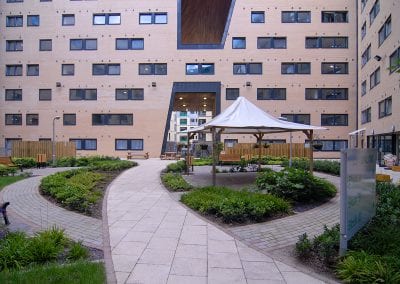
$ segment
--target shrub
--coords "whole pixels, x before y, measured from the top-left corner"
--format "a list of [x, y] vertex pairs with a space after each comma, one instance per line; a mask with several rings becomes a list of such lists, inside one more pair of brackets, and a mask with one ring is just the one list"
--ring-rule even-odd
[[13, 232], [7, 234], [5, 238], [0, 240], [0, 271], [6, 269], [15, 268], [19, 268], [23, 267], [27, 265], [31, 262], [31, 255], [29, 252], [29, 244], [27, 240], [27, 234], [20, 232]]
[[298, 257], [302, 259], [307, 259], [311, 256], [312, 250], [312, 244], [308, 237], [309, 236], [305, 233], [298, 237], [299, 239], [295, 246], [295, 252]]
[[49, 231], [44, 231], [46, 232], [39, 233], [33, 238], [29, 241], [28, 250], [31, 257], [31, 261], [37, 263], [44, 263], [56, 260], [58, 256], [63, 250], [64, 241], [63, 231], [53, 229], [53, 232]]
[[378, 201], [376, 213], [376, 217], [382, 222], [389, 224], [395, 224], [400, 225], [400, 187], [393, 184], [384, 182], [385, 183], [377, 183], [376, 189], [378, 197]]
[[83, 246], [82, 245], [81, 243], [73, 242], [69, 249], [67, 256], [67, 259], [71, 261], [86, 259], [89, 257], [89, 252], [87, 248]]
[[211, 186], [198, 189], [189, 193], [185, 194], [181, 197], [181, 201], [191, 208], [207, 215], [212, 215], [216, 217], [221, 218], [223, 222], [227, 223], [232, 222], [243, 222], [251, 220], [260, 221], [268, 217], [280, 214], [287, 214], [290, 210], [290, 206], [286, 201], [274, 196], [257, 193], [253, 193], [245, 191], [234, 191], [225, 187], [215, 187]]
[[186, 169], [186, 162], [182, 160], [183, 161], [178, 161], [178, 162], [167, 165], [166, 171], [167, 173], [171, 172], [178, 173], [184, 172]]
[[121, 171], [138, 165], [137, 164], [136, 162], [121, 160], [104, 160], [102, 161], [91, 161], [88, 166], [91, 170], [112, 171]]
[[22, 158], [14, 158], [12, 159], [14, 164], [18, 165], [21, 168], [31, 168], [36, 166], [36, 160], [34, 158], [28, 157], [24, 157]]
[[7, 176], [12, 175], [14, 176], [17, 171], [18, 170], [14, 167], [10, 167], [3, 165], [0, 164], [0, 176]]
[[[340, 174], [340, 162], [336, 161], [326, 160], [314, 160], [314, 164], [313, 167], [314, 171], [326, 173], [339, 176]], [[292, 159], [292, 168], [300, 169], [305, 170], [309, 170], [309, 159], [307, 158], [300, 158], [296, 157]], [[282, 161], [282, 166], [287, 167], [285, 168], [289, 167], [289, 160], [286, 159]]]
[[56, 160], [56, 166], [59, 167], [72, 167], [76, 166], [76, 161], [78, 160], [74, 157], [63, 157]]
[[191, 185], [187, 183], [181, 175], [176, 173], [164, 173], [166, 174], [162, 175], [161, 179], [166, 187], [171, 190], [174, 191], [185, 191], [191, 189], [192, 187]]

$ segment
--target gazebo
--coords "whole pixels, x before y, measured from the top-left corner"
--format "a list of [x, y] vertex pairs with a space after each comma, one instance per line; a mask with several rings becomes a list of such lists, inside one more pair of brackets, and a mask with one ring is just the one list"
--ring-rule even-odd
[[212, 173], [213, 185], [216, 185], [216, 157], [215, 144], [217, 134], [251, 134], [255, 136], [259, 145], [259, 161], [261, 158], [261, 145], [263, 136], [268, 133], [277, 133], [302, 131], [310, 141], [310, 171], [313, 172], [313, 134], [314, 130], [326, 130], [326, 128], [321, 127], [290, 122], [281, 120], [270, 115], [243, 97], [239, 97], [234, 103], [210, 121], [198, 127], [188, 130], [188, 141], [193, 138], [194, 134], [199, 132], [208, 133], [212, 133], [212, 137], [213, 149], [212, 153], [213, 159]]

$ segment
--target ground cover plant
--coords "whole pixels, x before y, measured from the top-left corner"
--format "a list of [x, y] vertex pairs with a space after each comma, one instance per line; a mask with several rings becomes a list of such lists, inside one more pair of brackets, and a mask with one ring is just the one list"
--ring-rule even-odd
[[[314, 171], [319, 172], [321, 172], [338, 176], [340, 175], [340, 162], [338, 161], [324, 160], [314, 160], [314, 164], [313, 167]], [[300, 169], [305, 170], [309, 170], [310, 165], [309, 163], [309, 159], [305, 158], [298, 158], [296, 157], [292, 159], [292, 168]], [[288, 168], [289, 166], [289, 160], [285, 158], [282, 162], [282, 166]]]
[[37, 164], [35, 159], [31, 157], [24, 157], [20, 158], [12, 158], [13, 163], [19, 167], [20, 168], [31, 168], [36, 167]]
[[166, 187], [167, 188], [172, 191], [185, 191], [189, 190], [193, 187], [185, 181], [185, 180], [180, 174], [176, 173], [166, 173], [161, 176], [161, 179], [163, 183]]
[[168, 173], [172, 173], [170, 172], [177, 173], [181, 173], [185, 171], [186, 169], [186, 162], [182, 160], [181, 160], [174, 163], [168, 164], [166, 170], [164, 170]]
[[241, 223], [251, 221], [262, 221], [268, 218], [288, 214], [290, 211], [290, 206], [288, 202], [280, 198], [271, 195], [242, 191], [235, 191], [225, 187], [211, 186], [197, 189], [185, 194], [181, 196], [181, 201], [189, 207], [200, 212], [200, 213], [217, 218], [219, 218], [225, 223]]
[[9, 176], [13, 176], [17, 173], [17, 169], [14, 167], [10, 167], [3, 165], [0, 164], [0, 177]]

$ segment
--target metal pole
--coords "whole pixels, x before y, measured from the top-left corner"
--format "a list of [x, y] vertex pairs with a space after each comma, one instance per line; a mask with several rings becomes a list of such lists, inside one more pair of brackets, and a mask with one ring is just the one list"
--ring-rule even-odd
[[60, 118], [60, 116], [57, 116], [53, 118], [52, 133], [52, 166], [55, 167], [56, 165], [56, 151], [55, 132], [55, 120], [59, 120]]
[[216, 184], [216, 155], [218, 151], [217, 150], [218, 145], [216, 143], [216, 132], [215, 128], [212, 128], [212, 146], [213, 144], [212, 151], [213, 151], [212, 154], [213, 159], [212, 168], [212, 185], [215, 186]]
[[289, 167], [292, 167], [292, 132], [290, 132], [290, 154], [289, 163]]

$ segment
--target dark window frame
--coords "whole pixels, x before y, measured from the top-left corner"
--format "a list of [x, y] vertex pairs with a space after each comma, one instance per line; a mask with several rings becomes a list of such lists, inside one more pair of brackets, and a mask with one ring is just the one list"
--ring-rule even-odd
[[22, 101], [23, 92], [22, 89], [5, 89], [5, 101]]
[[257, 88], [257, 100], [286, 100], [287, 92], [286, 88]]
[[10, 15], [6, 16], [6, 27], [23, 27], [23, 16], [21, 15]]
[[[311, 73], [311, 63], [309, 62], [282, 62], [281, 65], [281, 74], [284, 75], [310, 75]], [[284, 66], [288, 66], [291, 65], [293, 66], [293, 73], [287, 73], [283, 72], [285, 71]], [[304, 70], [304, 68], [298, 68], [303, 65], [304, 65], [304, 67], [308, 65], [308, 72], [301, 72], [299, 71]]]
[[[93, 63], [92, 66], [92, 75], [95, 76], [117, 76], [121, 75], [121, 64], [119, 63]], [[99, 72], [94, 70], [96, 70], [96, 67], [101, 67], [99, 66], [104, 66], [104, 73], [97, 73]], [[110, 73], [110, 67], [118, 67], [118, 73]]]
[[[22, 76], [23, 74], [23, 65], [21, 64], [7, 64], [6, 66], [5, 75], [8, 76]], [[14, 72], [9, 72], [12, 71]]]
[[[142, 88], [116, 88], [115, 91], [115, 100], [136, 100], [144, 100], [144, 89]], [[119, 97], [118, 92], [120, 92], [120, 91], [124, 92], [125, 90], [126, 94], [126, 98], [123, 98]], [[137, 93], [141, 93], [140, 96], [137, 96], [136, 92]]]
[[371, 107], [368, 107], [368, 108], [361, 111], [361, 124], [365, 124], [371, 122], [372, 115], [371, 111]]
[[[106, 114], [99, 114], [96, 113], [92, 114], [92, 126], [102, 126], [106, 125], [111, 126], [129, 126], [133, 125], [133, 114], [128, 113], [122, 114], [124, 113]], [[110, 123], [110, 120], [112, 120], [112, 116], [120, 116], [118, 124]], [[129, 119], [124, 120], [121, 116], [127, 116], [125, 117]], [[99, 119], [95, 119], [95, 116], [99, 116]]]
[[39, 126], [39, 114], [37, 113], [27, 113], [26, 116], [26, 125], [29, 126]]
[[[116, 38], [115, 47], [116, 50], [144, 50], [144, 38]], [[124, 48], [118, 47], [118, 42], [123, 40], [126, 41], [127, 41], [127, 48]], [[141, 42], [141, 47], [139, 48], [134, 47], [134, 45], [133, 43], [137, 41], [137, 42]]]
[[22, 52], [23, 50], [23, 40], [6, 40], [6, 52]]
[[379, 30], [378, 33], [378, 46], [381, 46], [386, 40], [390, 35], [392, 31], [391, 14], [386, 20], [385, 22]]
[[375, 71], [371, 73], [370, 78], [370, 90], [374, 88], [378, 85], [379, 85], [381, 80], [380, 67], [378, 67]]
[[[308, 49], [348, 49], [348, 37], [344, 36], [324, 36], [320, 37], [306, 37], [305, 40], [305, 48]], [[336, 44], [332, 45], [328, 47], [324, 44], [324, 40], [329, 40], [329, 39], [333, 40], [335, 44], [339, 40], [344, 40], [345, 44], [344, 46], [339, 45], [341, 44]], [[310, 40], [313, 40], [317, 43], [314, 45], [310, 45], [308, 44]]]
[[[305, 100], [328, 100], [326, 101], [333, 100], [348, 100], [348, 88], [305, 88]], [[313, 96], [314, 95], [310, 92], [312, 91], [317, 92], [317, 97]], [[309, 91], [310, 93], [306, 92]]]
[[[48, 89], [42, 88], [43, 89], [39, 89], [39, 101], [51, 101], [52, 99], [52, 89]], [[50, 96], [49, 98], [47, 97], [49, 90], [50, 92]], [[46, 94], [42, 93], [45, 92], [46, 92]], [[46, 97], [43, 96], [46, 95]]]
[[[39, 39], [39, 51], [52, 51], [52, 39]], [[47, 45], [50, 41], [50, 48], [46, 47], [47, 48], [44, 48], [45, 46], [41, 44], [47, 43]]]
[[[262, 62], [252, 62], [250, 63], [233, 63], [233, 75], [261, 75], [263, 74], [263, 70]], [[245, 73], [239, 72], [235, 72], [235, 66], [245, 66]], [[260, 72], [253, 72], [252, 70], [253, 65], [258, 67], [256, 68], [260, 68]]]
[[[95, 88], [73, 88], [69, 89], [69, 100], [72, 101], [96, 101], [97, 99], [97, 89]], [[94, 96], [91, 95], [95, 94], [94, 95]]]
[[[40, 15], [27, 15], [27, 27], [36, 27], [40, 26]], [[31, 22], [33, 21], [35, 20], [33, 19], [37, 19], [37, 23], [36, 20], [34, 21], [36, 22]]]
[[[321, 11], [321, 22], [324, 23], [348, 23], [349, 21], [349, 15], [348, 11]], [[343, 22], [342, 19], [341, 21], [343, 14], [344, 14], [345, 14]], [[340, 14], [340, 18], [339, 16]]]
[[[348, 126], [348, 122], [349, 118], [348, 119], [348, 114], [327, 114], [323, 113], [325, 114], [321, 114], [321, 126]], [[342, 118], [344, 118], [344, 122], [342, 124], [341, 119]], [[329, 120], [329, 124], [328, 122]]]
[[[168, 67], [167, 63], [139, 63], [138, 68], [138, 75], [168, 75]], [[141, 67], [147, 65], [151, 66], [150, 67], [150, 73], [145, 73], [141, 72]], [[161, 73], [158, 71], [156, 70], [162, 70], [165, 69], [165, 73]], [[163, 67], [162, 69], [158, 69], [157, 67]]]
[[400, 47], [396, 49], [395, 50], [390, 56], [389, 59], [389, 66], [390, 74], [391, 74], [399, 70], [400, 66]]
[[[133, 151], [143, 151], [144, 149], [144, 139], [138, 138], [116, 138], [115, 141], [115, 150], [118, 151], [128, 151], [126, 150]], [[118, 141], [126, 141], [127, 146], [128, 147], [124, 148], [117, 147]], [[141, 147], [139, 148], [133, 148], [133, 142], [139, 141], [141, 142]]]
[[238, 88], [226, 88], [226, 94], [225, 99], [228, 100], [236, 100], [240, 95], [240, 89]]
[[[232, 37], [232, 49], [246, 49], [246, 37]], [[235, 41], [236, 43], [240, 43], [239, 45], [235, 45]]]
[[73, 126], [77, 125], [76, 120], [76, 113], [64, 113], [63, 116], [63, 126]]
[[[89, 51], [97, 50], [98, 46], [97, 38], [88, 38], [84, 39], [74, 38], [72, 39], [70, 39], [70, 51], [80, 51], [84, 50]], [[87, 46], [87, 42], [90, 41], [95, 41], [96, 43], [96, 48], [90, 48]], [[79, 42], [80, 40], [81, 44], [81, 48], [71, 48], [73, 47], [73, 43], [74, 41]]]
[[[158, 25], [163, 24], [168, 24], [168, 13], [166, 12], [154, 12], [156, 13], [148, 12], [143, 12], [139, 13], [139, 24], [142, 25], [147, 25], [154, 24]], [[149, 16], [151, 17], [151, 21], [149, 23], [147, 22], [142, 22], [142, 16]], [[157, 22], [156, 20], [158, 16], [164, 16], [166, 17], [166, 21], [164, 22]]]
[[[392, 106], [393, 108], [392, 101], [392, 96], [386, 98], [385, 99], [378, 102], [378, 118], [380, 119], [389, 116], [391, 116], [393, 111]], [[381, 105], [383, 105], [383, 113], [381, 110]], [[390, 104], [390, 108], [389, 106]]]
[[[99, 26], [106, 25], [121, 25], [121, 13], [94, 13], [92, 17], [92, 24], [95, 25], [101, 25]], [[116, 17], [114, 16], [119, 16], [119, 22], [117, 23], [110, 23], [110, 17]], [[102, 23], [96, 23], [95, 20], [96, 17], [104, 17], [104, 24]]]
[[[185, 67], [186, 73], [186, 75], [215, 75], [215, 64], [213, 63], [186, 63], [186, 69]], [[194, 66], [196, 65], [197, 67], [197, 72], [192, 72], [192, 73], [188, 71], [188, 66]], [[209, 66], [211, 67], [208, 67]], [[209, 70], [211, 71], [208, 71]]]
[[[75, 26], [75, 14], [62, 14], [62, 26]], [[72, 20], [70, 23], [69, 20], [70, 20], [72, 19]]]
[[26, 76], [40, 76], [40, 69], [39, 64], [27, 64], [26, 67]]
[[[321, 65], [321, 74], [328, 75], [345, 75], [349, 74], [348, 62], [322, 62]], [[341, 68], [339, 68], [342, 63], [345, 71], [340, 73], [335, 72], [335, 70], [341, 70]], [[324, 67], [325, 65], [330, 65], [327, 67], [331, 68], [326, 70], [325, 72]], [[332, 72], [328, 71], [332, 68]]]
[[[22, 124], [22, 114], [18, 113], [6, 113], [5, 116], [5, 125], [11, 126], [13, 125], [17, 126], [21, 126]], [[11, 124], [10, 122], [11, 119]]]
[[[64, 76], [74, 76], [75, 74], [75, 64], [62, 64], [61, 67], [61, 75]], [[71, 71], [71, 70], [66, 70], [69, 68], [71, 68], [72, 66], [72, 73], [68, 71]]]
[[[288, 120], [286, 121], [292, 122], [304, 124], [309, 125], [311, 124], [311, 114], [304, 113], [283, 113], [282, 112], [281, 117], [284, 117]], [[300, 119], [300, 117], [306, 118], [304, 119]], [[294, 119], [290, 119], [291, 116]], [[305, 120], [305, 124], [304, 122]]]
[[[251, 11], [251, 23], [265, 23], [265, 12], [263, 11]], [[257, 20], [258, 15], [259, 16], [261, 16], [260, 20]]]
[[[70, 138], [69, 140], [70, 142], [74, 142], [76, 147], [76, 150], [92, 151], [96, 151], [97, 149], [97, 139], [95, 138]], [[88, 141], [95, 141], [95, 148], [88, 148], [86, 145]], [[79, 145], [78, 145], [77, 141], [78, 142], [79, 140]]]
[[[287, 49], [287, 37], [257, 37], [257, 49]], [[276, 42], [281, 41], [284, 40], [284, 47], [280, 47]], [[265, 40], [266, 41], [270, 41], [270, 46], [272, 47], [264, 47], [262, 46], [267, 46], [269, 45], [261, 42]]]
[[[311, 23], [311, 11], [281, 11], [281, 23]], [[284, 15], [288, 13], [294, 14], [293, 17], [293, 20], [287, 20]], [[303, 21], [301, 17], [298, 16], [301, 14], [307, 15], [307, 21]]]

